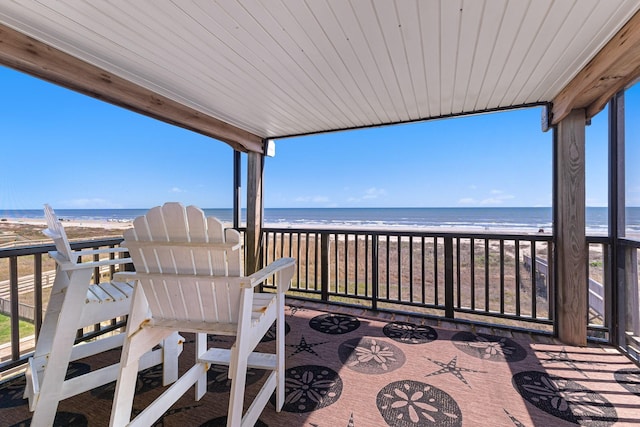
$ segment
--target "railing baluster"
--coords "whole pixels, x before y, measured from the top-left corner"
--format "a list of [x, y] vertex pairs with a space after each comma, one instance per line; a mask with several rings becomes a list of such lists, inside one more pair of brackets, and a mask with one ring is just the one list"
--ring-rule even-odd
[[521, 310], [521, 302], [520, 295], [521, 289], [520, 282], [521, 284], [520, 263], [520, 240], [516, 238], [515, 243], [515, 262], [516, 266], [515, 277], [515, 312], [516, 316], [520, 316]]
[[305, 232], [305, 258], [306, 262], [305, 275], [305, 290], [309, 290], [309, 232]]
[[[547, 266], [548, 264], [547, 273], [547, 278], [546, 278], [548, 286], [547, 298], [548, 304], [548, 319], [553, 320], [555, 319], [555, 278], [554, 273], [553, 252], [553, 248], [551, 244], [547, 242]], [[603, 244], [603, 253], [608, 255], [608, 252]], [[610, 327], [610, 324], [607, 325]]]
[[409, 301], [413, 303], [414, 302], [413, 291], [413, 258], [414, 260], [413, 251], [413, 236], [409, 236]]
[[401, 236], [396, 236], [397, 240], [397, 261], [398, 259], [397, 268], [397, 300], [398, 302], [402, 301], [402, 253], [401, 248], [402, 244], [401, 240]]
[[453, 245], [451, 237], [445, 237], [444, 242], [445, 274], [445, 317], [452, 319], [454, 316], [454, 308], [453, 304], [454, 300], [453, 291]]
[[485, 283], [485, 312], [490, 312], [490, 280], [489, 271], [490, 267], [489, 262], [490, 258], [489, 247], [489, 240], [488, 238], [484, 240], [485, 259], [484, 260], [485, 269], [484, 267]]
[[386, 235], [386, 269], [385, 267], [386, 274], [386, 294], [385, 298], [388, 300], [392, 299], [391, 298], [390, 289], [390, 236]]
[[456, 238], [456, 271], [457, 275], [456, 279], [457, 297], [457, 307], [460, 308], [461, 306], [461, 263], [462, 265], [461, 258], [461, 240], [460, 237]]
[[335, 261], [334, 265], [335, 277], [334, 285], [335, 283], [335, 288], [334, 292], [336, 293], [338, 292], [339, 284], [339, 252], [340, 254], [339, 247], [339, 233], [335, 233]]
[[[313, 289], [316, 290], [318, 289], [319, 270], [318, 266], [320, 266], [319, 260], [321, 255], [320, 254], [321, 238], [319, 233], [315, 233], [314, 236], [314, 285]], [[328, 245], [327, 247], [327, 253], [328, 251]], [[327, 267], [328, 269], [328, 264]]]
[[470, 286], [471, 310], [475, 310], [475, 239], [471, 237], [470, 242]]
[[369, 240], [370, 236], [365, 234], [365, 268], [364, 272], [365, 276], [364, 281], [364, 296], [369, 296]]
[[42, 284], [42, 254], [34, 254], [34, 323], [36, 340], [39, 335], [43, 318], [43, 307]]
[[10, 318], [11, 332], [11, 352], [12, 360], [18, 360], [20, 357], [20, 347], [19, 324], [19, 304], [18, 281], [18, 269], [17, 256], [12, 256], [9, 260], [9, 270], [10, 277], [9, 281], [10, 289], [10, 310], [11, 314]]
[[[93, 275], [94, 279], [94, 284], [99, 284], [101, 281], [101, 275], [100, 268], [98, 267], [94, 267]], [[101, 330], [101, 323], [97, 323], [92, 326], [95, 333]], [[100, 258], [99, 254], [94, 254], [93, 257], [93, 261], [97, 263], [100, 259]], [[94, 247], [93, 249], [99, 249]]]
[[434, 279], [433, 277], [434, 289], [434, 304], [439, 305], [439, 270], [438, 265], [439, 267], [438, 256], [438, 238], [434, 236], [433, 241], [433, 268], [434, 274], [433, 272]]
[[344, 287], [343, 294], [346, 296], [348, 293], [348, 279], [349, 273], [348, 275], [349, 267], [348, 269], [349, 249], [349, 235], [347, 232], [345, 235], [345, 241], [344, 262], [344, 272], [345, 270]]
[[505, 255], [504, 244], [504, 240], [500, 238], [500, 313], [504, 314], [505, 310], [505, 278], [504, 261]]
[[[297, 259], [300, 260], [301, 246], [300, 248], [301, 233], [297, 231], [296, 235], [297, 243], [297, 247], [296, 249], [297, 253]], [[301, 264], [303, 263], [298, 262], [297, 273], [297, 286], [299, 290], [300, 288], [300, 277], [301, 273], [300, 271], [302, 267]]]
[[374, 311], [378, 309], [378, 298], [379, 276], [379, 272], [378, 268], [379, 262], [379, 237], [378, 233], [373, 235], [372, 250], [372, 294], [371, 307]]
[[532, 264], [531, 271], [532, 273], [531, 278], [532, 282], [531, 297], [531, 317], [535, 319], [537, 316], [537, 264], [536, 241], [531, 239], [531, 266]]
[[356, 232], [354, 235], [354, 271], [355, 275], [354, 280], [354, 291], [353, 295], [358, 295], [358, 289], [359, 285], [358, 280], [359, 274], [359, 252], [358, 248], [359, 244], [359, 239], [360, 235]]
[[425, 248], [425, 236], [421, 236], [421, 300], [422, 304], [426, 304], [426, 256], [427, 256]]
[[321, 298], [324, 302], [329, 300], [329, 233], [322, 233], [321, 236], [321, 278]]
[[[278, 233], [280, 241], [280, 257], [284, 257], [285, 249], [285, 241], [284, 237], [285, 237], [284, 233]], [[273, 260], [277, 259], [275, 252], [275, 244], [274, 246], [274, 256]]]

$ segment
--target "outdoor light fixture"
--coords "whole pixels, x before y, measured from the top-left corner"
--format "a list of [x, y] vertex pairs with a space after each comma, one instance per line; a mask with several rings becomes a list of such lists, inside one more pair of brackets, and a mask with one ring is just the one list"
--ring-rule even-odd
[[269, 157], [274, 157], [275, 155], [275, 141], [271, 139], [267, 139], [265, 142], [265, 155]]

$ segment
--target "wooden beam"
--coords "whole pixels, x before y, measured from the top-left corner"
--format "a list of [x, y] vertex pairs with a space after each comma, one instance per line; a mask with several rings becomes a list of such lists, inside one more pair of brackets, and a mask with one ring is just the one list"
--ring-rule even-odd
[[263, 153], [262, 138], [258, 136], [160, 95], [70, 55], [8, 27], [0, 24], [0, 63], [14, 69], [81, 93], [154, 118], [225, 142], [237, 151]]
[[257, 271], [261, 268], [261, 260], [263, 213], [262, 193], [263, 189], [262, 181], [263, 177], [263, 157], [260, 153], [248, 152], [247, 167], [247, 207], [246, 211], [247, 219], [247, 223], [245, 237], [245, 251], [246, 255], [245, 266], [245, 274], [249, 275]]
[[557, 333], [560, 340], [566, 344], [582, 346], [586, 345], [587, 322], [587, 250], [585, 225], [585, 110], [574, 110], [559, 123], [556, 129], [555, 154], [554, 166], [555, 170], [554, 213], [556, 244]]
[[637, 12], [622, 28], [578, 74], [560, 93], [553, 101], [552, 117], [552, 124], [559, 124], [573, 109], [585, 109], [586, 120], [591, 118], [605, 107], [611, 97], [637, 79], [640, 75], [640, 12]]

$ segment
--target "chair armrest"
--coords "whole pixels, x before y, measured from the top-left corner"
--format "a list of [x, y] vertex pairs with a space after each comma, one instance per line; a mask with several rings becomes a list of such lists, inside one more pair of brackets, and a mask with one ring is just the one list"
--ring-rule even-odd
[[99, 254], [121, 253], [128, 252], [128, 249], [124, 247], [116, 247], [112, 248], [96, 249], [91, 249], [74, 251], [73, 254], [79, 256], [85, 256]]
[[243, 279], [241, 283], [241, 287], [254, 287], [275, 274], [280, 273], [277, 282], [278, 292], [286, 292], [289, 288], [290, 282], [293, 275], [296, 261], [295, 258], [280, 258], [262, 269]]
[[112, 281], [117, 282], [126, 282], [130, 281], [137, 280], [136, 273], [137, 272], [131, 271], [120, 271], [115, 273], [114, 274], [112, 280]]
[[70, 261], [56, 251], [48, 252], [52, 258], [56, 260], [57, 263], [63, 271], [77, 270], [105, 266], [125, 264], [132, 263], [132, 259], [130, 258], [104, 259], [104, 260], [88, 262], [76, 263]]

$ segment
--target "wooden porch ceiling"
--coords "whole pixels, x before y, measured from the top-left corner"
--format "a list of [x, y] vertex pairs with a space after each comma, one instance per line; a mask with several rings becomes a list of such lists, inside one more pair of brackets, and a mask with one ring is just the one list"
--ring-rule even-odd
[[527, 1], [399, 0], [348, 1], [250, 0], [208, 2], [159, 0], [149, 1], [78, 2], [74, 0], [25, 0], [0, 2], [0, 63], [46, 80], [223, 141], [241, 151], [263, 152], [263, 139], [422, 120], [547, 103], [552, 103], [554, 125], [576, 108], [584, 108], [590, 118], [601, 110], [613, 94], [637, 79], [640, 74], [640, 3], [635, 0], [531, 0]]

